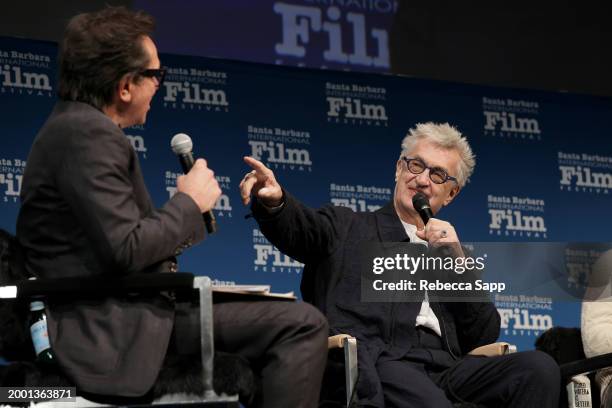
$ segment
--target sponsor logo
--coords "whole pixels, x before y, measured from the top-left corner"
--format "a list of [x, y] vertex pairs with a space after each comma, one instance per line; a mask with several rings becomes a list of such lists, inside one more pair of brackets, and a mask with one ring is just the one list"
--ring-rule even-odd
[[382, 207], [387, 202], [391, 200], [392, 194], [392, 189], [384, 187], [342, 184], [330, 183], [330, 200], [333, 205], [345, 207], [349, 208], [356, 212], [366, 212], [375, 211]]
[[388, 126], [388, 118], [385, 104], [386, 98], [386, 88], [368, 86], [353, 84], [347, 84], [326, 82], [325, 87], [327, 121], [331, 123], [350, 124], [355, 125]]
[[548, 329], [553, 327], [553, 322], [551, 314], [537, 314], [529, 311], [529, 309], [521, 309], [517, 308], [511, 309], [497, 309], [501, 317], [501, 329], [504, 330], [504, 334], [521, 335], [532, 335], [536, 336], [540, 333]]
[[232, 208], [228, 193], [231, 189], [231, 178], [228, 176], [217, 175], [215, 177], [219, 185], [222, 190], [222, 194], [217, 201], [213, 209], [215, 216], [219, 218], [223, 217], [232, 218]]
[[141, 125], [137, 125], [126, 129], [126, 136], [135, 152], [139, 154], [140, 157], [146, 159], [147, 148], [145, 144], [145, 140], [141, 133], [146, 129]]
[[53, 97], [53, 89], [51, 85], [50, 76], [51, 57], [47, 55], [34, 54], [30, 52], [21, 52], [13, 50], [9, 51], [0, 50], [0, 94], [6, 93], [22, 95]]
[[10, 159], [0, 158], [0, 202], [11, 203], [18, 203], [21, 190], [23, 176], [24, 170], [25, 172], [26, 161], [21, 159]]
[[277, 127], [265, 127], [248, 125], [247, 130], [247, 136], [250, 154], [254, 158], [263, 162], [267, 166], [272, 169], [277, 169], [293, 171], [312, 171], [312, 162], [309, 148], [311, 135], [308, 131], [292, 129], [285, 129]]
[[229, 112], [229, 103], [227, 94], [225, 89], [227, 85], [228, 77], [227, 73], [193, 68], [188, 68], [170, 67], [167, 72], [165, 80], [161, 87], [163, 106], [167, 108], [186, 110], [193, 110], [217, 112]]
[[552, 311], [553, 307], [552, 298], [547, 297], [516, 295], [510, 295], [496, 294], [494, 301], [501, 319], [501, 330], [504, 335], [537, 336], [541, 333], [553, 327]]
[[[224, 217], [228, 218], [232, 218], [232, 208], [228, 193], [231, 189], [231, 180], [229, 176], [217, 175], [215, 177], [222, 191], [222, 193], [212, 210], [214, 216], [220, 218]], [[165, 171], [165, 182], [166, 190], [170, 198], [176, 193], [177, 189], [176, 184], [176, 179], [183, 174], [170, 171]]]
[[176, 181], [177, 178], [183, 174], [181, 173], [177, 173], [169, 171], [165, 171], [165, 178], [164, 185], [166, 186], [165, 188], [169, 196], [169, 198], [172, 198], [176, 193], [177, 192]]
[[604, 251], [591, 248], [565, 248], [565, 263], [567, 271], [567, 287], [570, 289], [585, 289], [589, 284], [589, 280], [591, 276], [592, 268], [595, 262], [600, 259]]
[[258, 229], [253, 229], [253, 248], [255, 252], [254, 265], [254, 271], [268, 272], [293, 273], [300, 274], [303, 269], [303, 264], [294, 260], [281, 252], [268, 241]]
[[[306, 0], [314, 5], [299, 5], [275, 2], [272, 9], [280, 18], [282, 36], [280, 42], [276, 43], [274, 49], [279, 58], [275, 62], [279, 64], [296, 61], [299, 66], [304, 66], [303, 59], [307, 57], [308, 52], [312, 53], [317, 45], [311, 45], [311, 41], [316, 44], [325, 44], [326, 48], [319, 57], [323, 63], [321, 68], [326, 68], [328, 64], [332, 65], [337, 64], [376, 68], [387, 70], [390, 65], [388, 45], [388, 30], [374, 26], [366, 20], [374, 14], [387, 15], [389, 19], [389, 25], [397, 7], [395, 0], [362, 1], [344, 2], [346, 1]], [[324, 10], [322, 6], [329, 6]]]
[[[541, 238], [547, 238], [547, 229], [545, 225], [545, 220], [543, 216], [545, 205], [544, 200], [525, 197], [488, 195], [487, 199], [488, 205], [488, 212], [490, 216], [489, 235], [512, 237]], [[539, 213], [542, 215], [536, 215], [533, 213]]]
[[236, 282], [235, 281], [225, 280], [220, 280], [215, 278], [210, 280], [213, 287], [216, 286], [235, 286], [236, 284]]
[[539, 106], [538, 102], [534, 102], [519, 100], [515, 100], [508, 98], [493, 98], [483, 97], [482, 102], [483, 107], [484, 129], [484, 135], [506, 138], [522, 139], [527, 140], [541, 140], [541, 128], [538, 120], [539, 112]]
[[609, 194], [612, 187], [612, 157], [608, 156], [594, 155], [582, 153], [569, 153], [558, 151], [558, 161], [560, 176], [560, 190], [564, 191], [583, 192], [598, 194]]

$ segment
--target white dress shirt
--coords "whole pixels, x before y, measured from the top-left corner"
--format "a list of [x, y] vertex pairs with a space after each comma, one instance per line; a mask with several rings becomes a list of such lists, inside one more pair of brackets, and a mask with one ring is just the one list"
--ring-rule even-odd
[[[441, 330], [439, 322], [436, 316], [430, 306], [427, 291], [425, 291], [423, 300], [420, 311], [417, 317], [415, 326], [421, 326], [426, 327], [432, 330], [441, 337]], [[416, 235], [417, 228], [415, 225], [409, 224], [401, 220], [406, 232], [410, 239], [411, 243], [420, 243], [427, 246], [428, 242], [421, 239]]]

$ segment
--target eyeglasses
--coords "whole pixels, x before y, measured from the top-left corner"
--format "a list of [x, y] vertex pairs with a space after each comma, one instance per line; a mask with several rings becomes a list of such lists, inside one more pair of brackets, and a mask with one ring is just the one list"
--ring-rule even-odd
[[414, 174], [419, 174], [423, 173], [427, 169], [429, 169], [429, 177], [431, 181], [437, 184], [442, 184], [449, 180], [453, 181], [458, 184], [457, 178], [448, 175], [448, 174], [444, 169], [437, 167], [428, 167], [422, 159], [416, 158], [412, 158], [404, 157], [402, 158], [406, 163], [406, 165], [409, 171]]
[[163, 83], [165, 75], [166, 75], [166, 68], [161, 68], [157, 69], [146, 69], [139, 72], [139, 76], [140, 75], [145, 77], [154, 78], [157, 80], [159, 87]]

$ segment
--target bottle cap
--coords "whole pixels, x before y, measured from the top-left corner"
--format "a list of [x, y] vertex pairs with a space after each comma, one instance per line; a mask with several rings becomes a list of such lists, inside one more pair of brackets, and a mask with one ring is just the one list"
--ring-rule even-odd
[[30, 311], [35, 311], [42, 310], [45, 308], [44, 303], [45, 302], [39, 301], [34, 301], [30, 303]]

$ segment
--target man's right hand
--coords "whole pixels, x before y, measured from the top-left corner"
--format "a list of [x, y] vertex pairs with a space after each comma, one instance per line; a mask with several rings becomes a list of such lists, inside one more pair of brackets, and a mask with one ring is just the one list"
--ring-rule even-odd
[[195, 202], [202, 213], [210, 211], [215, 205], [222, 192], [212, 170], [208, 168], [205, 160], [200, 158], [196, 160], [193, 167], [186, 175], [182, 175], [177, 178], [177, 191], [182, 192], [190, 196]]
[[253, 170], [246, 174], [239, 185], [241, 197], [244, 205], [248, 205], [253, 194], [262, 204], [268, 207], [276, 207], [282, 204], [282, 190], [275, 178], [274, 173], [261, 162], [251, 157], [245, 156], [244, 160]]

